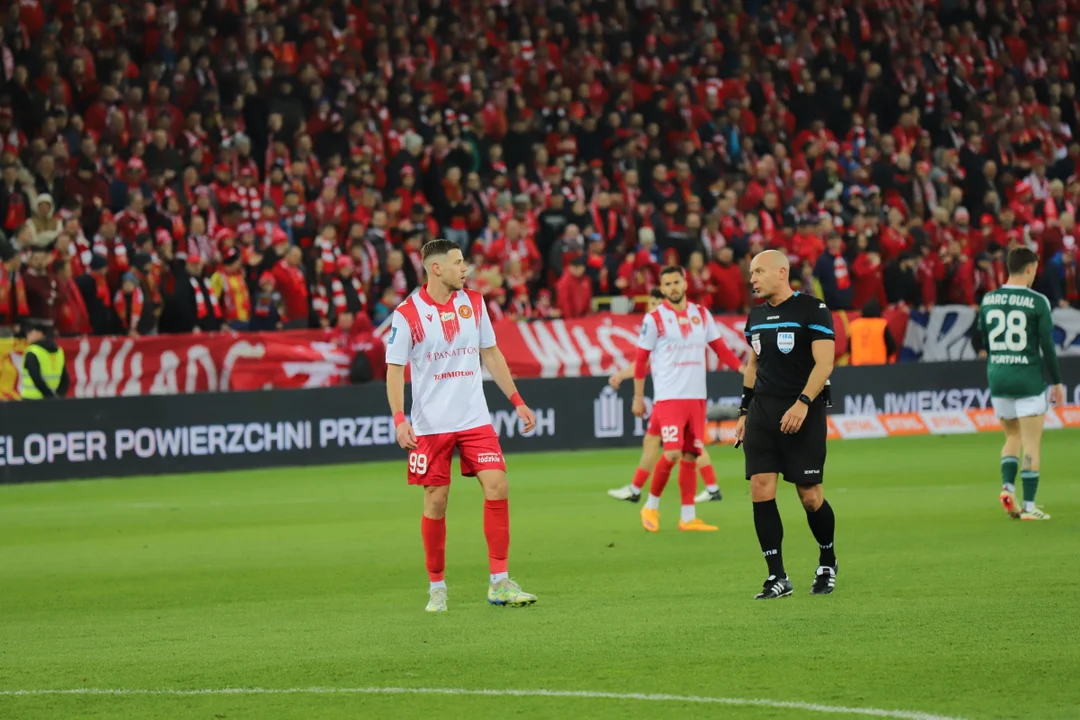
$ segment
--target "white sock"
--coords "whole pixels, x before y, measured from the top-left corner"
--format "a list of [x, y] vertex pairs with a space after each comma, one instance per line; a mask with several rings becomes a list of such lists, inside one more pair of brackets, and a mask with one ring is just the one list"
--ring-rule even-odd
[[490, 584], [494, 585], [503, 580], [508, 578], [508, 574], [509, 573], [505, 572], [490, 574]]
[[641, 489], [640, 489], [635, 486], [631, 484], [629, 487], [630, 491], [633, 495], [638, 496], [641, 494]]
[[1023, 501], [1023, 510], [1026, 512], [1033, 512], [1036, 508], [1035, 503], [1032, 501]]
[[647, 498], [645, 508], [652, 510], [658, 510], [660, 502], [660, 497], [650, 494]]
[[1014, 483], [1004, 483], [1002, 489], [1014, 494], [1016, 489]]
[[438, 589], [446, 589], [447, 587], [445, 581], [434, 581], [430, 583], [430, 587], [429, 592]]
[[681, 505], [680, 520], [685, 523], [693, 520], [696, 518], [695, 505]]
[[719, 489], [718, 484], [713, 484], [711, 485], [706, 485], [706, 489], [711, 493], [716, 493]]

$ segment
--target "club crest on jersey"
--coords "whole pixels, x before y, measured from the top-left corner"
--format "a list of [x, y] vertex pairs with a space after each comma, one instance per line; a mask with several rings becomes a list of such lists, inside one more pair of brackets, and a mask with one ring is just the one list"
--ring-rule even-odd
[[795, 336], [794, 332], [778, 332], [776, 341], [778, 349], [785, 354], [790, 353], [795, 344]]
[[692, 325], [693, 324], [698, 326], [701, 322], [701, 318], [696, 315], [691, 318]]
[[469, 319], [472, 315], [472, 309], [468, 306], [460, 306], [458, 309], [458, 314], [464, 319]]
[[751, 344], [755, 354], [760, 355], [761, 351], [761, 342], [760, 333], [753, 333], [751, 339]]
[[450, 311], [440, 313], [440, 321], [447, 322], [455, 319], [455, 312]]

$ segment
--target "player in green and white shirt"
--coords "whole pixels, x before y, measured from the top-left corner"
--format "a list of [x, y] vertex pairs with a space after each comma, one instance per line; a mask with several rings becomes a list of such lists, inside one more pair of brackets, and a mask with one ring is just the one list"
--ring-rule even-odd
[[[1050, 516], [1034, 504], [1039, 481], [1040, 447], [1044, 418], [1048, 410], [1046, 376], [1051, 378], [1050, 400], [1058, 407], [1064, 403], [1065, 394], [1052, 335], [1053, 329], [1050, 304], [1045, 296], [1031, 289], [1037, 273], [1038, 257], [1032, 250], [1021, 246], [1010, 251], [1006, 261], [1009, 275], [1006, 285], [984, 295], [978, 315], [977, 330], [973, 335], [973, 343], [981, 358], [988, 358], [988, 380], [993, 408], [1004, 429], [1005, 439], [1001, 460], [1002, 488], [999, 501], [1009, 515], [1024, 520], [1049, 520]], [[1023, 485], [1023, 507], [1018, 507], [1015, 496], [1015, 479], [1019, 468]], [[1021, 448], [1023, 452], [1022, 469], [1020, 459]]]

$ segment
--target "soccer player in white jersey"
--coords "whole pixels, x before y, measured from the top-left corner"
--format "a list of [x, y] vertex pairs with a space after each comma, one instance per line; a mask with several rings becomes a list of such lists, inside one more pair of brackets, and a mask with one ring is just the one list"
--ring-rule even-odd
[[738, 357], [724, 345], [712, 315], [705, 309], [687, 301], [685, 276], [682, 268], [670, 266], [661, 270], [660, 287], [666, 298], [663, 304], [644, 318], [635, 362], [633, 412], [639, 418], [645, 414], [644, 394], [645, 378], [651, 362], [654, 397], [652, 412], [660, 431], [663, 452], [655, 467], [649, 496], [641, 513], [642, 524], [647, 531], [659, 532], [659, 499], [675, 465], [679, 463], [679, 482], [682, 504], [678, 529], [685, 531], [716, 531], [717, 527], [706, 524], [695, 515], [695, 495], [697, 480], [696, 459], [704, 450], [706, 402], [706, 347], [711, 347], [724, 365], [734, 370], [742, 367]]
[[[485, 497], [484, 528], [488, 549], [490, 575], [489, 604], [516, 607], [531, 605], [537, 597], [523, 591], [507, 574], [510, 538], [506, 468], [498, 438], [492, 426], [482, 384], [481, 360], [498, 386], [511, 401], [526, 433], [535, 427], [535, 416], [518, 394], [506, 361], [496, 344], [494, 331], [481, 294], [463, 289], [468, 270], [458, 244], [442, 239], [428, 242], [421, 250], [428, 280], [426, 285], [396, 308], [387, 340], [387, 390], [399, 445], [408, 450], [408, 483], [424, 487], [424, 505], [421, 528], [430, 585], [427, 612], [441, 612], [447, 610], [447, 591], [444, 579], [446, 526], [445, 519], [454, 449], [458, 450], [462, 476], [478, 478]], [[411, 364], [412, 424], [404, 416], [404, 369]]]
[[[651, 413], [642, 447], [642, 455], [631, 484], [608, 490], [606, 494], [615, 499], [636, 503], [640, 501], [642, 491], [652, 472], [662, 451], [660, 430], [656, 423], [656, 415]], [[696, 502], [721, 501], [722, 497], [708, 451], [704, 447], [697, 460], [697, 465], [706, 488], [695, 498]], [[631, 363], [609, 378], [609, 385], [617, 390], [624, 381], [633, 379], [635, 365]], [[659, 288], [654, 288], [650, 293], [646, 312], [651, 313], [661, 305], [665, 298]]]

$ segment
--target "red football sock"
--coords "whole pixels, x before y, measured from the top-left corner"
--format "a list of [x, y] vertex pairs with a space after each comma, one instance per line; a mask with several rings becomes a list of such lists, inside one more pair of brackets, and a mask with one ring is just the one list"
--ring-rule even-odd
[[484, 530], [488, 547], [490, 574], [507, 572], [510, 541], [510, 533], [508, 503], [507, 499], [500, 500], [486, 500], [484, 508]]
[[682, 506], [693, 506], [695, 503], [695, 497], [697, 486], [697, 472], [696, 461], [692, 460], [681, 460], [679, 467], [679, 471], [678, 480], [680, 489]]
[[717, 484], [714, 468], [711, 464], [707, 464], [700, 467], [700, 473], [703, 481], [707, 487]]
[[650, 473], [649, 471], [639, 467], [636, 471], [632, 483], [632, 485], [639, 490], [642, 489], [648, 480]]
[[663, 455], [657, 461], [654, 471], [651, 485], [650, 494], [660, 498], [668, 481], [674, 464]]
[[444, 580], [446, 532], [445, 518], [433, 519], [423, 516], [421, 528], [425, 554], [426, 565], [430, 582], [436, 582]]

